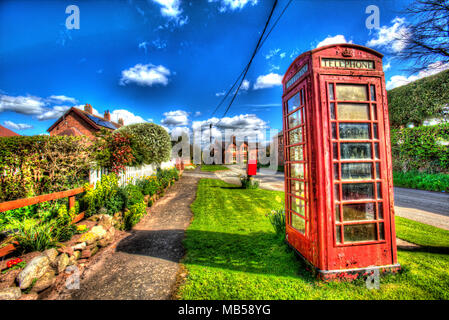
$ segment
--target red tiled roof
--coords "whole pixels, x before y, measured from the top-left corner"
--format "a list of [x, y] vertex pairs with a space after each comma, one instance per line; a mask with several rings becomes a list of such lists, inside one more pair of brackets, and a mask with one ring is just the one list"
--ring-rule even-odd
[[7, 137], [16, 136], [20, 136], [20, 135], [0, 125], [0, 137]]
[[109, 123], [114, 127], [117, 129], [123, 126], [119, 124], [111, 121], [108, 121], [102, 117], [91, 114], [83, 110], [73, 107], [72, 107], [57, 120], [56, 121], [47, 131], [50, 132], [61, 120], [65, 118], [65, 116], [71, 112], [73, 112], [80, 116], [82, 119], [96, 130], [99, 130], [103, 127], [99, 125], [94, 121], [89, 118], [89, 116], [96, 118]]

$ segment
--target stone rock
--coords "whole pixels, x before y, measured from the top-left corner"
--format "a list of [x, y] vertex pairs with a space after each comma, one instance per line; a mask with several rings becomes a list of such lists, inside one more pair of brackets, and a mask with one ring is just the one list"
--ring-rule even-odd
[[99, 221], [98, 225], [103, 227], [106, 230], [110, 229], [113, 225], [113, 217], [109, 215], [105, 214], [104, 216], [103, 214], [99, 220]]
[[72, 247], [61, 247], [63, 248], [59, 248], [58, 250], [60, 253], [64, 253], [68, 255], [68, 256], [72, 256], [74, 253], [74, 251]]
[[54, 265], [56, 261], [57, 257], [59, 253], [58, 252], [55, 248], [51, 248], [43, 252], [43, 253], [49, 260], [51, 265]]
[[37, 292], [31, 292], [28, 294], [22, 294], [22, 295], [19, 300], [36, 300], [40, 297], [39, 296]]
[[75, 251], [74, 255], [69, 258], [69, 265], [76, 265], [76, 261], [81, 257], [81, 251]]
[[69, 264], [69, 258], [67, 254], [65, 252], [58, 257], [57, 266], [57, 268], [58, 274], [63, 273], [66, 268]]
[[86, 248], [86, 243], [84, 242], [82, 242], [72, 247], [73, 250], [75, 251], [79, 250], [80, 251]]
[[97, 253], [98, 249], [98, 247], [96, 246], [91, 246], [93, 247], [89, 247], [82, 251], [81, 258], [83, 259], [87, 259], [91, 257]]
[[107, 231], [101, 226], [97, 226], [93, 227], [90, 231], [84, 234], [79, 238], [77, 242], [79, 243], [84, 242], [88, 245], [90, 245], [94, 243], [105, 236]]
[[115, 229], [113, 228], [111, 228], [102, 239], [99, 240], [98, 243], [100, 247], [105, 247], [112, 243], [114, 239], [115, 231]]
[[0, 300], [16, 300], [20, 298], [22, 293], [19, 287], [8, 287], [10, 288], [1, 289], [0, 292]]
[[119, 211], [115, 214], [114, 215], [113, 220], [113, 224], [114, 228], [118, 229], [122, 229], [121, 228], [123, 224], [123, 213]]
[[92, 221], [95, 222], [99, 220], [100, 216], [100, 215], [97, 214], [92, 216], [87, 219], [88, 221]]
[[42, 276], [42, 277], [38, 279], [32, 289], [33, 292], [37, 292], [38, 293], [48, 288], [54, 284], [56, 279], [55, 272], [55, 271], [51, 269], [46, 273]]
[[19, 274], [17, 278], [19, 285], [20, 289], [25, 290], [33, 283], [34, 279], [38, 279], [48, 272], [50, 268], [50, 262], [47, 256], [39, 256], [31, 260], [26, 266]]

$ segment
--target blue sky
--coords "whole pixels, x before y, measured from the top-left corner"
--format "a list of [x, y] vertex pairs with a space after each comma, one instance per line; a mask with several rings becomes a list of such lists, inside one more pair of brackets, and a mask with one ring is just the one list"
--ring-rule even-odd
[[[175, 127], [187, 128], [222, 118], [226, 104], [221, 107], [215, 115], [218, 119], [210, 120], [214, 109], [249, 60], [272, 5], [272, 0], [186, 0], [30, 1], [0, 1], [0, 123], [23, 135], [42, 134], [69, 107], [90, 103], [99, 114], [110, 109], [114, 120], [122, 116], [126, 123], [149, 121], [163, 125], [171, 131]], [[389, 89], [416, 79], [426, 74], [411, 75], [402, 70], [404, 66], [391, 59], [391, 54], [401, 49], [401, 44], [393, 41], [395, 36], [403, 30], [404, 19], [400, 12], [411, 1], [403, 0], [380, 1], [336, 0], [294, 0], [255, 58], [242, 89], [222, 123], [240, 126], [246, 130], [282, 129], [280, 78], [297, 55], [326, 43], [347, 42], [370, 46], [385, 54], [384, 65]], [[368, 30], [365, 25], [366, 15], [365, 10], [368, 5], [377, 5], [380, 10], [380, 28]], [[66, 29], [65, 22], [67, 18], [66, 7], [72, 4], [77, 5], [80, 11], [80, 29]], [[273, 17], [277, 17], [288, 1], [280, 0]]]

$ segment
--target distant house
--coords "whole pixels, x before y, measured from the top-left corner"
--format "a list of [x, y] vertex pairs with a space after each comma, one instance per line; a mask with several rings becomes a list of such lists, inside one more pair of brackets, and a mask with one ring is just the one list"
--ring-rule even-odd
[[11, 130], [0, 125], [0, 137], [5, 137], [20, 136], [20, 135], [16, 133]]
[[93, 109], [90, 104], [86, 104], [83, 111], [74, 107], [70, 109], [63, 115], [47, 130], [51, 136], [59, 136], [63, 135], [74, 136], [80, 136], [84, 135], [94, 139], [95, 133], [101, 130], [102, 127], [112, 131], [117, 129], [124, 125], [123, 119], [119, 119], [117, 123], [111, 121], [111, 116], [109, 111], [104, 112], [104, 118], [93, 114]]
[[[248, 141], [236, 141], [236, 137], [234, 135], [226, 146], [226, 141], [223, 141], [221, 145], [221, 158], [222, 164], [245, 164], [248, 162], [248, 158], [253, 159], [257, 159], [258, 153], [259, 143], [256, 143], [254, 148], [250, 151]], [[215, 148], [219, 148], [218, 144], [216, 144]]]

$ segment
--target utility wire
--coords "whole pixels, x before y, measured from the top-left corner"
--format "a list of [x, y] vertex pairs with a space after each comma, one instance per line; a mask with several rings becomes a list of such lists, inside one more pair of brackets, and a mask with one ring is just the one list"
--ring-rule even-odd
[[[260, 43], [260, 44], [256, 49], [256, 53], [258, 52], [274, 29], [281, 18], [293, 0], [289, 0], [289, 1], [273, 24], [269, 31]], [[249, 63], [237, 78], [232, 86], [227, 92], [215, 109], [211, 115], [211, 117], [213, 116], [218, 109], [223, 103], [232, 91], [233, 89], [236, 85], [239, 80], [242, 76], [244, 74], [248, 71], [250, 63]]]

